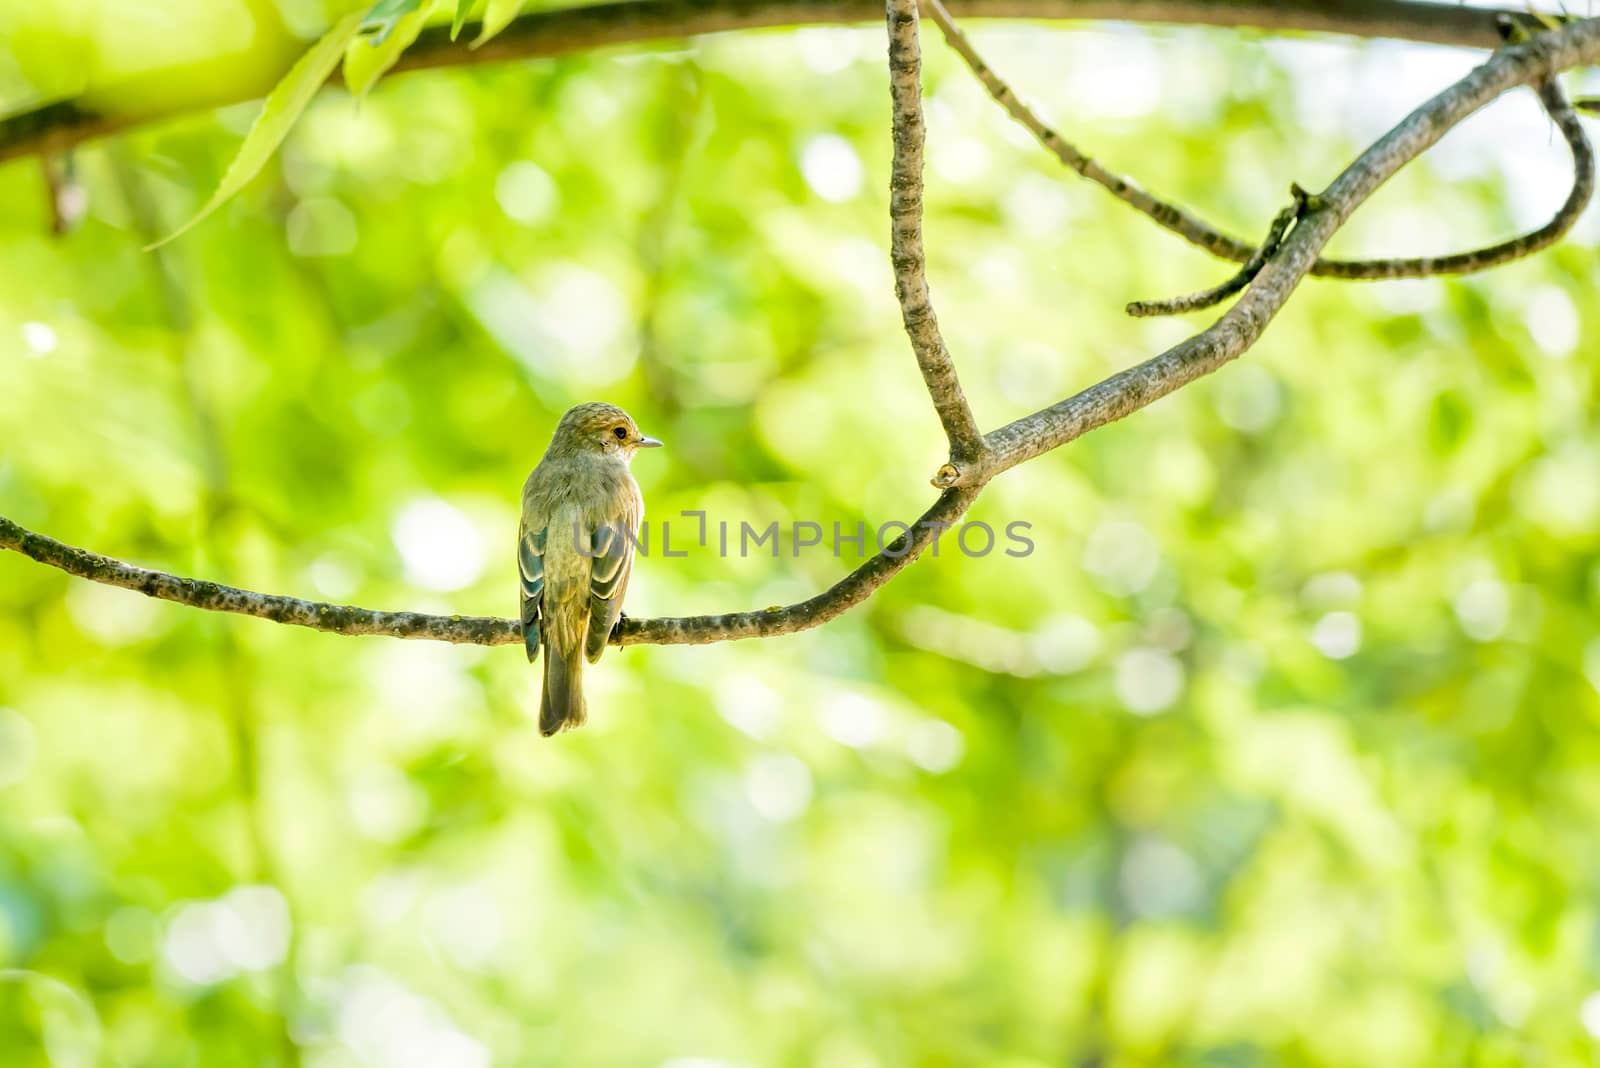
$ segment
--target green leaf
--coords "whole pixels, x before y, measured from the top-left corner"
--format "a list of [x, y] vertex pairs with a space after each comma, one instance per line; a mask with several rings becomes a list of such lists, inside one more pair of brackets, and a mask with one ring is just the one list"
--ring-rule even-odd
[[199, 223], [234, 195], [257, 174], [281, 143], [289, 130], [338, 63], [363, 20], [362, 13], [353, 13], [344, 17], [299, 59], [268, 95], [262, 111], [249, 131], [216, 190], [196, 215], [168, 236], [147, 247], [147, 251], [171, 241]]
[[363, 21], [363, 28], [379, 23], [391, 22], [418, 9], [422, 5], [422, 0], [377, 0], [369, 10]]
[[457, 0], [455, 13], [451, 31], [451, 39], [455, 40], [458, 36], [462, 27], [477, 4], [477, 0]]
[[471, 47], [477, 48], [498, 34], [518, 16], [526, 0], [488, 0], [480, 34], [472, 43]]
[[382, 75], [392, 67], [406, 48], [414, 42], [424, 27], [433, 7], [431, 2], [391, 21], [380, 34], [354, 40], [346, 48], [343, 71], [346, 86], [352, 94], [358, 97], [364, 96]]

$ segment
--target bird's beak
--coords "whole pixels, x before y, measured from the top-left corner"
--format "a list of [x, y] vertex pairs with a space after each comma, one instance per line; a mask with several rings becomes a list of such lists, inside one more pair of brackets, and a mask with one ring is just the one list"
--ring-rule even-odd
[[636, 444], [638, 448], [655, 448], [662, 447], [664, 443], [660, 440], [649, 436], [642, 435]]

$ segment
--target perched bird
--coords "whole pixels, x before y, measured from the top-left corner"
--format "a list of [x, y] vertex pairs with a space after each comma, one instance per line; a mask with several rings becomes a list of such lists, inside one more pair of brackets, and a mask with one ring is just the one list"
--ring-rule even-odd
[[618, 406], [588, 402], [569, 409], [559, 421], [549, 447], [524, 484], [518, 554], [521, 588], [521, 619], [528, 661], [536, 659], [542, 641], [546, 652], [539, 730], [546, 736], [584, 723], [586, 709], [581, 686], [582, 660], [598, 661], [618, 620], [631, 571], [633, 551], [643, 517], [643, 499], [628, 465], [638, 449], [660, 447], [663, 442], [641, 434], [631, 417]]

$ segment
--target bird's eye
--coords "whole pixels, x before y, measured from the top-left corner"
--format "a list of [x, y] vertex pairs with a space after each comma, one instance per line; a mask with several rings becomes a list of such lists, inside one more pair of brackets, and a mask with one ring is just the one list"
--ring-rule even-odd
[[626, 429], [621, 426], [617, 426], [613, 432], [616, 438], [620, 440], [626, 439], [627, 435]]

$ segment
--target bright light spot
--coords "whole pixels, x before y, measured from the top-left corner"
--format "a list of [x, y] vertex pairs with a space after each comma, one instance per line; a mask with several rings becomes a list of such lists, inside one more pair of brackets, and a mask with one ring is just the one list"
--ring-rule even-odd
[[1122, 34], [1085, 35], [1073, 50], [1071, 56], [1054, 69], [1063, 73], [1065, 87], [1072, 100], [1072, 113], [1080, 119], [1095, 117], [1132, 119], [1148, 115], [1160, 104], [1165, 70], [1158, 51], [1142, 38]]
[[339, 558], [331, 554], [325, 554], [314, 560], [309, 569], [309, 579], [316, 591], [323, 596], [335, 599], [343, 599], [353, 594], [357, 586], [357, 577], [352, 568]]
[[1392, 316], [1422, 314], [1438, 309], [1444, 303], [1444, 289], [1435, 279], [1419, 278], [1415, 279], [1398, 279], [1387, 281], [1384, 285], [1372, 287], [1371, 293], [1376, 303]]
[[1585, 997], [1581, 1004], [1579, 1014], [1580, 1021], [1585, 1031], [1595, 1038], [1600, 1039], [1600, 990]]
[[965, 751], [964, 737], [958, 729], [943, 720], [934, 719], [921, 722], [912, 727], [906, 743], [907, 754], [917, 766], [930, 773], [939, 774], [953, 769], [961, 760]]
[[1361, 580], [1349, 571], [1323, 572], [1308, 579], [1301, 591], [1302, 600], [1314, 606], [1348, 606], [1357, 603], [1362, 596], [1363, 588]]
[[763, 739], [770, 737], [777, 725], [781, 714], [782, 700], [778, 692], [764, 681], [752, 675], [732, 675], [715, 684], [714, 700], [719, 713], [725, 721], [752, 738]]
[[812, 137], [804, 146], [801, 155], [801, 168], [804, 179], [817, 195], [830, 202], [842, 202], [857, 196], [863, 184], [864, 170], [858, 154], [849, 141], [835, 134], [823, 134]]
[[1008, 228], [1020, 236], [1040, 237], [1060, 231], [1073, 217], [1073, 204], [1062, 183], [1034, 174], [1026, 174], [1019, 178], [1004, 195], [1001, 203]]
[[1133, 913], [1142, 916], [1170, 915], [1181, 912], [1197, 903], [1203, 886], [1196, 864], [1186, 852], [1163, 840], [1140, 837], [1129, 849], [1119, 874], [1123, 892]]
[[1140, 715], [1151, 715], [1165, 710], [1177, 701], [1183, 690], [1185, 675], [1182, 664], [1167, 651], [1151, 648], [1134, 648], [1119, 656], [1115, 668], [1115, 688], [1118, 698], [1128, 710]]
[[1423, 516], [1425, 529], [1430, 533], [1465, 529], [1472, 523], [1476, 512], [1475, 502], [1471, 494], [1457, 487], [1450, 487], [1439, 492], [1426, 505]]
[[860, 34], [852, 30], [831, 28], [805, 28], [792, 33], [792, 38], [801, 55], [801, 62], [810, 70], [819, 74], [835, 74], [847, 68], [859, 55], [858, 43], [861, 39]]
[[1155, 575], [1159, 562], [1159, 553], [1155, 541], [1144, 527], [1136, 522], [1121, 520], [1112, 520], [1100, 524], [1091, 534], [1086, 544], [1084, 566], [1105, 592], [1120, 596], [1132, 595], [1146, 588]]
[[41, 358], [55, 352], [58, 347], [58, 335], [54, 328], [45, 323], [37, 321], [29, 321], [21, 324], [21, 332], [23, 340], [31, 355], [37, 358]]
[[0, 707], [0, 787], [12, 785], [26, 777], [33, 762], [37, 748], [34, 728], [29, 720], [14, 709]]
[[1310, 637], [1312, 643], [1326, 658], [1338, 660], [1345, 659], [1355, 654], [1360, 648], [1362, 637], [1362, 626], [1358, 617], [1347, 611], [1334, 611], [1324, 615], [1313, 626]]
[[850, 748], [864, 748], [876, 742], [884, 733], [887, 718], [885, 710], [879, 702], [860, 694], [846, 693], [826, 699], [819, 709], [818, 715], [823, 732], [835, 741]]
[[103, 646], [116, 647], [132, 644], [158, 633], [170, 619], [164, 612], [163, 607], [155, 599], [127, 595], [127, 591], [97, 583], [79, 583], [69, 587], [65, 597], [67, 613], [80, 631]]
[[570, 349], [581, 353], [611, 344], [626, 325], [626, 300], [615, 284], [603, 274], [583, 267], [568, 264], [543, 280], [541, 306], [546, 319], [541, 325]]
[[1063, 675], [1077, 672], [1089, 664], [1099, 652], [1101, 644], [1099, 631], [1091, 622], [1078, 616], [1069, 614], [1055, 616], [1046, 620], [1029, 640], [1032, 653], [1042, 669], [1050, 673]]
[[1578, 312], [1570, 296], [1562, 289], [1553, 285], [1545, 285], [1538, 288], [1528, 305], [1526, 320], [1528, 330], [1535, 343], [1546, 356], [1559, 359], [1567, 357], [1576, 349], [1580, 336], [1580, 321]]
[[551, 218], [560, 206], [559, 190], [547, 172], [531, 161], [522, 160], [509, 163], [497, 176], [495, 184], [495, 197], [503, 212], [514, 221], [527, 225], [533, 225]]
[[561, 374], [581, 375], [589, 385], [621, 378], [631, 370], [638, 357], [638, 347], [630, 328], [628, 299], [606, 275], [575, 263], [561, 262], [543, 269], [532, 286], [500, 268], [485, 269], [473, 281], [466, 300], [484, 327], [534, 375], [540, 378]]
[[503, 937], [502, 911], [492, 893], [481, 886], [469, 885], [448, 889], [433, 896], [424, 907], [425, 921], [432, 941], [454, 964], [471, 971], [483, 971], [496, 960]]
[[[403, 643], [386, 643], [367, 652], [366, 675], [376, 697], [375, 707], [381, 707], [394, 730], [414, 743], [443, 739], [459, 728], [460, 717], [482, 701], [482, 689], [469, 672], [460, 652], [440, 644], [418, 644], [408, 648], [397, 648]], [[531, 679], [537, 708], [538, 672], [531, 672]]]
[[475, 527], [461, 510], [438, 498], [421, 498], [413, 501], [401, 509], [391, 527], [391, 537], [401, 556], [408, 581], [419, 587], [436, 592], [452, 592], [473, 584], [481, 574], [486, 562], [484, 546]]
[[241, 972], [262, 971], [279, 965], [287, 954], [291, 923], [286, 901], [276, 889], [266, 886], [240, 886], [216, 901], [188, 903], [180, 908], [168, 927], [161, 952], [166, 963], [180, 978], [197, 985], [209, 985], [223, 981]]
[[745, 776], [745, 788], [752, 806], [763, 818], [775, 823], [790, 822], [803, 814], [810, 802], [813, 792], [812, 777], [806, 765], [797, 758], [787, 755], [766, 755], [755, 758]]
[[224, 921], [220, 919], [221, 907], [212, 902], [184, 905], [169, 924], [163, 944], [163, 958], [172, 971], [191, 984], [206, 985], [220, 982], [232, 975], [232, 969], [222, 955], [215, 929]]
[[291, 254], [306, 257], [346, 255], [355, 249], [358, 238], [357, 223], [354, 215], [337, 199], [325, 197], [313, 197], [302, 200], [292, 208], [286, 221], [287, 241]]
[[481, 1043], [457, 1029], [446, 1013], [430, 1000], [411, 993], [377, 968], [360, 967], [350, 969], [348, 985], [339, 995], [335, 1010], [335, 1029], [341, 1041], [366, 1062], [388, 1068], [490, 1068], [490, 1051]]
[[1553, 534], [1568, 536], [1589, 535], [1600, 523], [1600, 452], [1578, 445], [1566, 445], [1554, 453], [1541, 458], [1519, 476], [1514, 491], [1517, 506], [1526, 517]]
[[1219, 416], [1226, 425], [1243, 433], [1256, 433], [1266, 429], [1277, 419], [1282, 407], [1280, 386], [1272, 374], [1256, 364], [1243, 363], [1219, 376], [1217, 384], [1216, 405]]
[[360, 771], [346, 789], [346, 802], [358, 831], [367, 838], [381, 842], [394, 842], [415, 829], [426, 817], [428, 809], [426, 794], [402, 774], [387, 766], [377, 766]]
[[1471, 582], [1458, 593], [1453, 602], [1454, 612], [1464, 633], [1474, 640], [1484, 642], [1495, 640], [1503, 633], [1508, 621], [1510, 602], [1509, 593], [1504, 583], [1488, 578]]
[[263, 971], [281, 964], [287, 955], [290, 932], [290, 917], [287, 902], [276, 888], [264, 885], [240, 886], [228, 892], [219, 903], [227, 920], [218, 930], [223, 955], [234, 968], [241, 971]]
[[971, 137], [960, 136], [949, 140], [945, 148], [940, 152], [930, 154], [930, 161], [934, 170], [945, 180], [957, 185], [971, 184], [982, 179], [989, 172], [990, 152], [983, 142]]

